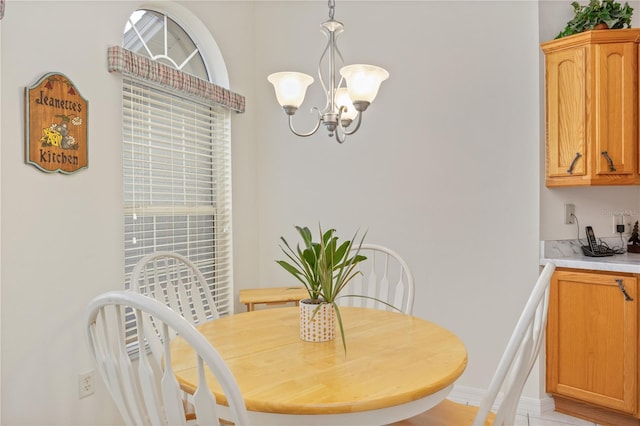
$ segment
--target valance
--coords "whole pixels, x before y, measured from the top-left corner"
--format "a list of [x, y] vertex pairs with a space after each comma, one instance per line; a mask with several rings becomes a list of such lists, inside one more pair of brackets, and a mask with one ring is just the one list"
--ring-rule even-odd
[[108, 71], [125, 73], [132, 76], [173, 88], [188, 94], [197, 96], [223, 106], [240, 113], [245, 112], [245, 97], [217, 85], [135, 53], [119, 46], [108, 47]]

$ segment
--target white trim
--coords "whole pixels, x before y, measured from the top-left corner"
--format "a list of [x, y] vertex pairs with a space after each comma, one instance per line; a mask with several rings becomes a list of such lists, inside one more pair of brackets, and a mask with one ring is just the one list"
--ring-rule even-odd
[[[555, 408], [554, 400], [551, 396], [547, 395], [543, 398], [521, 397], [516, 411], [518, 415], [522, 415], [539, 416], [553, 412]], [[486, 389], [475, 388], [466, 386], [454, 385], [454, 388], [447, 398], [456, 402], [470, 405], [479, 406], [486, 391]], [[491, 411], [495, 411], [503, 399], [501, 392], [496, 399]]]

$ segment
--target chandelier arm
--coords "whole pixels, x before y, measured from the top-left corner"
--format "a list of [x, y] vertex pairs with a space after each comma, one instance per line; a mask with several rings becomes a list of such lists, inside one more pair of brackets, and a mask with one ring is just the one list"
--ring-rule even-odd
[[[355, 126], [352, 130], [348, 130], [348, 127], [346, 127], [342, 126], [341, 120], [338, 120], [338, 124], [341, 131], [345, 136], [351, 135], [355, 133], [360, 127], [362, 120], [362, 112], [358, 112], [357, 117], [357, 121]], [[341, 109], [342, 112], [342, 108], [345, 108], [343, 106]]]
[[326, 54], [329, 49], [331, 44], [331, 40], [329, 39], [321, 56], [318, 62], [318, 72], [319, 80], [326, 98], [326, 103], [323, 111], [328, 111], [330, 104], [330, 98], [329, 91], [325, 83], [324, 78], [322, 71], [322, 62]]
[[[340, 61], [339, 63], [339, 67], [337, 68], [341, 68], [344, 64], [344, 60], [342, 55], [336, 42], [335, 47], [335, 51]], [[343, 78], [341, 75], [340, 83], [341, 81], [342, 83]], [[337, 87], [341, 87], [339, 83]]]
[[330, 86], [328, 95], [330, 107], [329, 107], [331, 112], [335, 112], [336, 110], [335, 95], [337, 88], [335, 80], [336, 72], [335, 57], [335, 53], [337, 48], [336, 41], [337, 43], [335, 31], [331, 31], [329, 37], [330, 35], [330, 55], [329, 59], [330, 71], [329, 82]]
[[318, 109], [314, 107], [313, 109], [318, 113], [318, 120], [314, 128], [310, 131], [306, 133], [300, 133], [296, 131], [293, 125], [293, 115], [289, 115], [289, 127], [292, 132], [293, 133], [297, 136], [302, 137], [307, 137], [312, 135], [316, 133], [320, 127], [322, 123], [322, 117]]
[[[341, 23], [334, 21], [337, 26], [332, 27], [329, 35], [330, 43], [330, 76], [329, 80], [331, 85], [329, 90], [330, 106], [331, 111], [336, 111], [337, 107], [336, 102], [336, 92], [342, 82], [342, 78], [339, 74], [337, 65], [343, 66], [344, 61], [337, 43], [337, 38], [342, 31], [343, 28]], [[338, 75], [340, 77], [336, 83]]]
[[[338, 69], [342, 67], [344, 64], [344, 60], [342, 55], [338, 47], [337, 43], [335, 43], [334, 48], [334, 53], [337, 57], [339, 60], [339, 64]], [[341, 74], [338, 82], [335, 86], [334, 95], [335, 97], [335, 90], [336, 90], [341, 87], [344, 80], [344, 78]], [[335, 71], [336, 68], [335, 61], [332, 66]]]

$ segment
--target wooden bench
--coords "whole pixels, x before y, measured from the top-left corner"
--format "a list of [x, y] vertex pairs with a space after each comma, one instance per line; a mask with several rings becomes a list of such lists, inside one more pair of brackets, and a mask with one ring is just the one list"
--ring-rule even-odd
[[308, 291], [303, 287], [272, 287], [270, 288], [241, 289], [239, 293], [239, 298], [240, 302], [246, 305], [247, 311], [253, 311], [256, 304], [274, 305], [277, 304], [285, 304], [293, 301], [297, 306], [299, 301], [308, 297]]

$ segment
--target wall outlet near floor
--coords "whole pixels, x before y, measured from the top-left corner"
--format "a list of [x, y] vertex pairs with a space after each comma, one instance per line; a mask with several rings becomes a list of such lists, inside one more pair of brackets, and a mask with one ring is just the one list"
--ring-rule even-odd
[[79, 375], [79, 398], [83, 398], [94, 394], [95, 370], [88, 371], [90, 372], [83, 373]]

